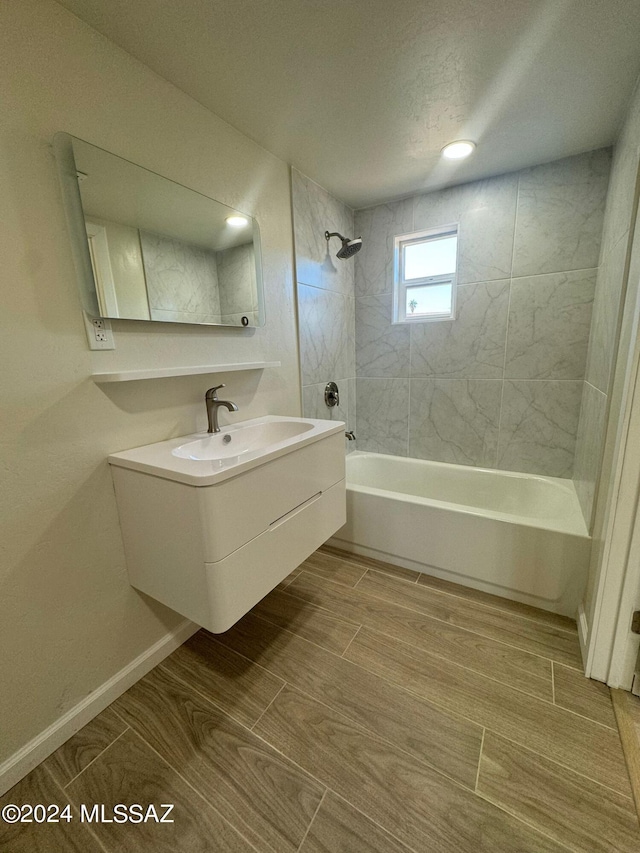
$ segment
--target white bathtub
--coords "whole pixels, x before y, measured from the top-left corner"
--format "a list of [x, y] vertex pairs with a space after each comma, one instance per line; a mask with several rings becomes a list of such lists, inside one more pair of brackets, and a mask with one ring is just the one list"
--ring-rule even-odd
[[563, 479], [485, 469], [356, 451], [347, 457], [347, 523], [332, 537], [331, 544], [348, 551], [376, 558], [574, 617], [585, 584], [591, 545], [573, 483]]

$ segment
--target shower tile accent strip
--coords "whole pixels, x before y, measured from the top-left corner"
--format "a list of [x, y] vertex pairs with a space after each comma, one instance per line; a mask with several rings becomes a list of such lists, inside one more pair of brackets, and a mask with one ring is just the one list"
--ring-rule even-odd
[[174, 824], [32, 824], [0, 825], [0, 845], [13, 853], [43, 849], [115, 852], [129, 849], [277, 853], [422, 853], [427, 850], [467, 853], [601, 853], [639, 850], [640, 832], [608, 688], [582, 677], [577, 629], [570, 619], [324, 546], [229, 631], [219, 636], [201, 630], [5, 795], [0, 803], [69, 802], [76, 813], [81, 803], [174, 802]]

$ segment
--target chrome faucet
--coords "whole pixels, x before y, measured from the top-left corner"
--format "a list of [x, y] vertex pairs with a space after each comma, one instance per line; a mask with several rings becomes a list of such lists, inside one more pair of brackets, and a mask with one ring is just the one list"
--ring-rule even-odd
[[220, 429], [218, 421], [218, 411], [220, 407], [225, 407], [228, 411], [233, 412], [238, 411], [238, 406], [234, 403], [229, 401], [219, 400], [217, 394], [218, 390], [225, 387], [225, 383], [207, 390], [205, 397], [205, 401], [207, 410], [208, 424], [208, 433], [219, 433]]

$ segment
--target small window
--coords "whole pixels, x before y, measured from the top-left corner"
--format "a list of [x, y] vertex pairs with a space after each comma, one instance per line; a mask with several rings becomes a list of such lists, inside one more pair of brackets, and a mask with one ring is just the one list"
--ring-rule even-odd
[[455, 290], [457, 263], [458, 225], [452, 225], [395, 237], [394, 322], [414, 322], [454, 318], [455, 311]]

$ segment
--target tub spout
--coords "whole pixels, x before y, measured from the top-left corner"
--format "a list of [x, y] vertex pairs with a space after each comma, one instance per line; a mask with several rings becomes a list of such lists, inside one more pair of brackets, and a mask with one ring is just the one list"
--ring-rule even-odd
[[349, 431], [345, 431], [345, 435], [348, 441], [354, 441], [357, 439], [353, 430], [347, 430]]

